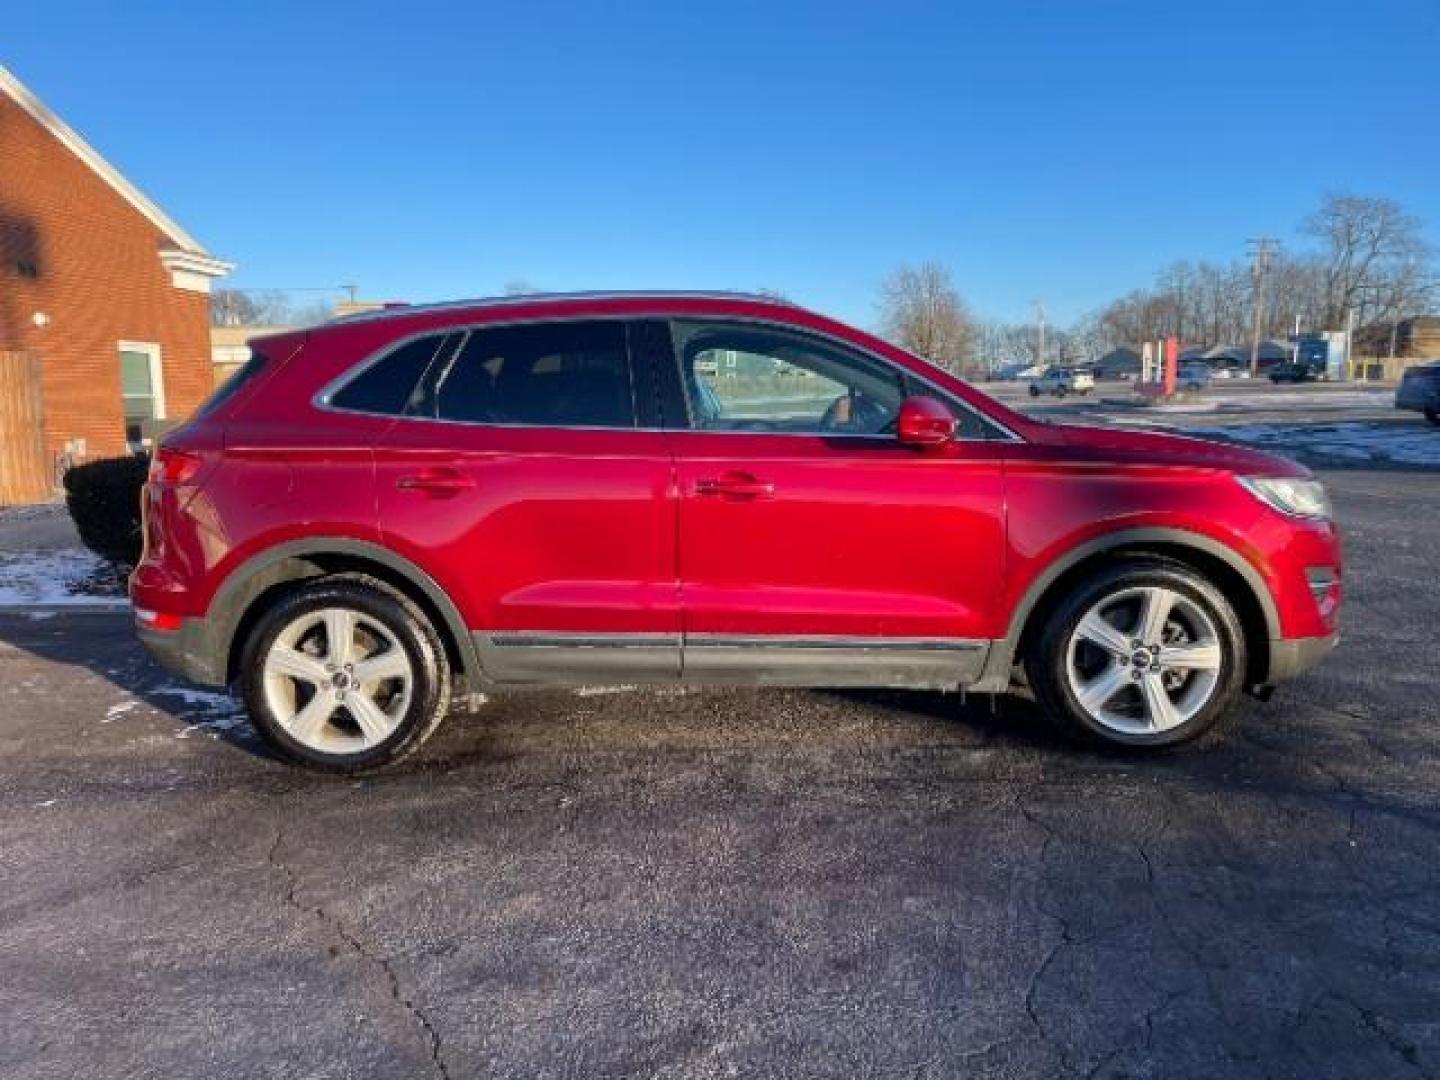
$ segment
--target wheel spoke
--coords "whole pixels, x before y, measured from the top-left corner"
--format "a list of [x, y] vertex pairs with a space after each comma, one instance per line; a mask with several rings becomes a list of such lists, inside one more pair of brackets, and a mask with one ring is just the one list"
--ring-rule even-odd
[[1131, 651], [1129, 638], [1098, 614], [1097, 610], [1092, 609], [1081, 621], [1076, 629], [1079, 636], [1116, 657], [1128, 657]]
[[1174, 705], [1159, 673], [1146, 671], [1139, 683], [1150, 725], [1153, 730], [1166, 730], [1176, 726], [1181, 722], [1181, 718]]
[[1221, 665], [1221, 648], [1217, 642], [1201, 642], [1162, 647], [1157, 658], [1162, 668], [1171, 669], [1200, 670], [1217, 670]]
[[324, 611], [324, 619], [327, 647], [327, 661], [337, 665], [349, 663], [353, 659], [354, 647], [355, 620], [352, 612], [337, 607]]
[[266, 668], [268, 672], [285, 676], [318, 687], [328, 679], [328, 674], [320, 661], [295, 649], [282, 646], [277, 644], [270, 652], [266, 660]]
[[302, 709], [285, 725], [293, 737], [308, 746], [314, 746], [319, 738], [320, 733], [339, 704], [329, 693], [317, 691], [308, 704]]
[[1077, 695], [1081, 705], [1094, 716], [1130, 682], [1128, 668], [1113, 664], [1106, 666], [1104, 670], [1080, 688]]
[[1177, 597], [1173, 590], [1157, 587], [1143, 589], [1141, 602], [1140, 615], [1136, 630], [1136, 636], [1144, 645], [1157, 645], [1163, 641], [1163, 632]]
[[392, 647], [386, 651], [355, 663], [353, 673], [355, 681], [362, 685], [366, 685], [387, 679], [404, 678], [410, 674], [410, 664], [402, 648]]
[[393, 731], [394, 723], [372, 698], [363, 692], [357, 692], [348, 696], [346, 702], [348, 709], [363, 733], [367, 744], [373, 745], [382, 741]]

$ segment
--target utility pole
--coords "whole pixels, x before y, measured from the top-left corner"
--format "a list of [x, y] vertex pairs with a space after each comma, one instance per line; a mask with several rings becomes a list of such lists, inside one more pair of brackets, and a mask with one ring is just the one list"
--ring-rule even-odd
[[1354, 381], [1355, 373], [1354, 338], [1355, 318], [1355, 310], [1353, 306], [1347, 306], [1346, 325], [1346, 353], [1347, 381]]
[[1252, 379], [1259, 376], [1259, 348], [1263, 322], [1264, 292], [1264, 281], [1272, 260], [1278, 249], [1278, 241], [1269, 237], [1260, 237], [1247, 240], [1247, 248], [1252, 259], [1253, 313], [1250, 372]]
[[1045, 314], [1043, 301], [1035, 300], [1037, 327], [1037, 363], [1043, 366], [1045, 362]]

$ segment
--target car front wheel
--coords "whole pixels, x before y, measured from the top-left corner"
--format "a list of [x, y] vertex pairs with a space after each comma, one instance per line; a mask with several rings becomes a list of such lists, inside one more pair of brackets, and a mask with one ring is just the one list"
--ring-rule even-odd
[[1044, 710], [1063, 730], [1093, 742], [1135, 748], [1163, 748], [1192, 740], [1212, 728], [1232, 707], [1242, 687], [1245, 659], [1244, 637], [1232, 606], [1211, 583], [1184, 565], [1158, 559], [1132, 557], [1088, 577], [1056, 607], [1027, 658], [1027, 676]]
[[449, 693], [449, 671], [444, 649], [423, 613], [403, 595], [376, 580], [358, 574], [321, 579], [290, 592], [262, 616], [248, 638], [242, 662], [243, 693], [253, 723], [270, 744], [287, 759], [324, 771], [358, 772], [390, 763], [417, 749], [447, 712]]
[[1440, 425], [1440, 411], [1433, 409], [1427, 409], [1424, 413], [1427, 420], [1434, 425]]

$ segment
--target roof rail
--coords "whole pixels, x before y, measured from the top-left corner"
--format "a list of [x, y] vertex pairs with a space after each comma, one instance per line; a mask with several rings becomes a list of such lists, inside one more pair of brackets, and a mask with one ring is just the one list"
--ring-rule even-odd
[[416, 304], [398, 304], [342, 316], [345, 323], [383, 319], [390, 317], [476, 307], [500, 307], [539, 302], [610, 299], [718, 299], [741, 300], [798, 307], [794, 302], [782, 297], [741, 291], [709, 290], [596, 290], [592, 291], [548, 292], [472, 298]]

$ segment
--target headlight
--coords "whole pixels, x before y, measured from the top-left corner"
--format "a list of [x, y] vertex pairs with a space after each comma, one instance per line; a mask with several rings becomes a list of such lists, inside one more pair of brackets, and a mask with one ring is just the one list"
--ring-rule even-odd
[[1331, 507], [1322, 484], [1317, 480], [1267, 477], [1237, 477], [1238, 481], [1248, 490], [1264, 502], [1279, 511], [1299, 517], [1327, 519], [1331, 517]]

